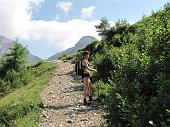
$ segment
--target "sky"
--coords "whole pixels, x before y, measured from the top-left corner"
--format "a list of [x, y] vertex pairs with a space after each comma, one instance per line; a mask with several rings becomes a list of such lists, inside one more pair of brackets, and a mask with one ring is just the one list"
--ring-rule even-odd
[[79, 40], [83, 36], [93, 36], [100, 40], [97, 31], [96, 33], [95, 25], [99, 24], [102, 17], [106, 17], [112, 25], [113, 24], [120, 19], [125, 19], [132, 24], [140, 20], [143, 15], [150, 15], [153, 10], [156, 11], [162, 8], [166, 2], [170, 2], [170, 0], [0, 0], [0, 35], [4, 36], [10, 39], [17, 39], [25, 46], [29, 49], [31, 53], [40, 57], [43, 59], [46, 59], [58, 52], [62, 51], [75, 45]]

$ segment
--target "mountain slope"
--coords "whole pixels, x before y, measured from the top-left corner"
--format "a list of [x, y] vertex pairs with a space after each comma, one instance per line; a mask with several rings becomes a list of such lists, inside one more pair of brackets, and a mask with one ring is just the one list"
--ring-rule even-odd
[[27, 52], [27, 64], [30, 65], [38, 62], [42, 60], [42, 59], [37, 56], [36, 56], [32, 54], [28, 51]]
[[[0, 56], [1, 56], [9, 52], [9, 48], [10, 48], [13, 42], [13, 41], [9, 39], [2, 36], [0, 36]], [[28, 65], [33, 64], [41, 60], [42, 59], [38, 57], [33, 55], [27, 50], [27, 64], [30, 64]]]
[[96, 40], [97, 40], [97, 39], [91, 36], [85, 36], [81, 38], [75, 45], [75, 46], [68, 49], [64, 51], [60, 52], [57, 53], [49, 58], [47, 59], [49, 60], [53, 60], [57, 59], [61, 56], [65, 54], [72, 54], [79, 50], [80, 49], [84, 48], [89, 44]]

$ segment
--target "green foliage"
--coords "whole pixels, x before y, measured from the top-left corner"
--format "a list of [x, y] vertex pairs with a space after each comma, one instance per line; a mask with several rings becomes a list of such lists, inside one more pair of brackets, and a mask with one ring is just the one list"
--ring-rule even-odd
[[102, 81], [107, 82], [109, 77], [111, 77], [111, 75], [110, 71], [115, 69], [114, 68], [114, 67], [111, 63], [111, 59], [108, 59], [110, 58], [106, 55], [108, 54], [96, 54], [94, 62], [96, 67], [97, 67], [98, 72], [95, 74], [94, 79], [100, 80], [104, 80]]
[[29, 73], [26, 68], [25, 63], [25, 58], [26, 48], [23, 47], [20, 43], [14, 42], [13, 46], [10, 48], [10, 52], [1, 58], [0, 65], [1, 63], [0, 74], [0, 78], [1, 82], [0, 87], [0, 98], [8, 93], [9, 93], [16, 88], [18, 88], [24, 85], [28, 84], [29, 80], [30, 80], [29, 75]]
[[109, 21], [104, 17], [101, 19], [101, 23], [100, 24], [95, 26], [97, 30], [98, 33], [99, 31], [99, 35], [104, 38], [106, 37], [107, 33], [107, 32], [110, 27]]
[[[12, 126], [12, 127], [16, 126], [23, 127], [30, 125], [31, 126], [35, 126], [39, 119], [39, 113], [42, 107], [42, 103], [39, 95], [41, 91], [51, 78], [51, 75], [56, 66], [52, 63], [48, 62], [40, 62], [34, 65], [27, 67], [26, 66], [25, 57], [26, 49], [20, 44], [16, 42], [15, 42], [11, 48], [9, 53], [2, 57], [1, 56], [0, 67], [0, 126], [4, 127], [7, 126]], [[29, 122], [32, 121], [34, 122]], [[24, 123], [27, 122], [29, 123]]]
[[[163, 10], [157, 12], [153, 12], [150, 17], [145, 17], [140, 21], [133, 25], [128, 24], [125, 20], [121, 20], [117, 22], [115, 26], [105, 28], [103, 33], [104, 38], [100, 43], [101, 47], [98, 51], [92, 54], [95, 58], [91, 59], [97, 68], [97, 73], [93, 77], [97, 83], [96, 88], [96, 93], [99, 99], [102, 103], [107, 115], [105, 117], [107, 121], [108, 126], [113, 127], [166, 127], [170, 126], [170, 72], [170, 42], [170, 14], [169, 3], [165, 5]], [[103, 31], [100, 28], [99, 35]]]
[[83, 50], [79, 50], [76, 54], [73, 60], [73, 62], [79, 61], [83, 60], [82, 59]]
[[97, 95], [99, 103], [100, 101], [100, 103], [104, 103], [106, 102], [102, 100], [105, 100], [107, 98], [110, 91], [111, 86], [110, 85], [105, 83], [101, 80], [97, 81], [95, 88], [95, 95]]
[[17, 89], [4, 97], [0, 99], [0, 126], [10, 126], [14, 127], [37, 126], [36, 124], [40, 121], [39, 120], [40, 112], [42, 107], [42, 103], [39, 94], [40, 96], [40, 93], [48, 83], [48, 82], [51, 78], [53, 70], [57, 67], [56, 66], [54, 63], [46, 62], [40, 62], [35, 65], [30, 66], [28, 69], [28, 71], [30, 71], [32, 77], [29, 84], [18, 89]]
[[71, 60], [73, 57], [74, 56], [67, 54], [65, 54], [57, 59], [62, 60]]
[[10, 49], [10, 52], [3, 57], [1, 61], [1, 66], [2, 66], [0, 70], [1, 74], [0, 72], [0, 77], [3, 77], [1, 78], [5, 77], [7, 71], [10, 70], [14, 69], [14, 70], [18, 72], [21, 69], [25, 67], [25, 63], [26, 63], [25, 61], [26, 49], [20, 44], [16, 42], [15, 41], [13, 45]]

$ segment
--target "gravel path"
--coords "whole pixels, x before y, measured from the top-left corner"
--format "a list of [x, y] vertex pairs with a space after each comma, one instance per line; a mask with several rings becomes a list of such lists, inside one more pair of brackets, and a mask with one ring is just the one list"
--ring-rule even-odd
[[41, 115], [41, 122], [39, 126], [40, 127], [104, 127], [100, 124], [103, 122], [102, 116], [101, 118], [102, 112], [94, 102], [89, 106], [85, 106], [82, 104], [83, 96], [83, 84], [81, 83], [81, 79], [77, 77], [74, 73], [73, 69], [74, 65], [68, 62], [56, 61], [56, 62], [59, 66], [55, 72], [53, 78], [49, 83], [49, 86], [42, 92], [41, 97], [45, 108], [42, 114]]

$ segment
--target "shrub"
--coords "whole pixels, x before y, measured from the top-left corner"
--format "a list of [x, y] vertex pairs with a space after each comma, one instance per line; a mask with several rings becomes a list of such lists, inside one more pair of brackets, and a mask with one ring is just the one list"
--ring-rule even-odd
[[[170, 47], [169, 43], [170, 39], [170, 15], [169, 4], [167, 4], [164, 9], [158, 12], [154, 12], [152, 16], [143, 18], [142, 20], [131, 27], [128, 23], [124, 22], [120, 22], [115, 26], [115, 30], [111, 40], [106, 39], [102, 40], [102, 50], [95, 54], [95, 59], [92, 59], [97, 67], [98, 72], [94, 76], [98, 84], [96, 87], [96, 92], [102, 100], [106, 114], [105, 118], [106, 118], [108, 126], [113, 127], [151, 127], [149, 126], [158, 127], [166, 127], [170, 126], [170, 72], [169, 74], [170, 66]], [[107, 36], [107, 31], [105, 31], [105, 36]], [[109, 29], [108, 31], [109, 37], [110, 37]], [[100, 96], [104, 96], [103, 98]]]
[[[39, 120], [40, 112], [42, 109], [42, 101], [39, 95], [40, 95], [40, 93], [48, 83], [51, 78], [53, 72], [56, 67], [57, 66], [53, 63], [47, 62], [43, 62], [39, 63], [30, 67], [28, 67], [30, 72], [30, 75], [32, 75], [32, 77], [30, 80], [29, 84], [26, 85], [20, 88], [14, 89], [16, 90], [3, 97], [4, 98], [0, 98], [0, 126], [3, 127], [10, 126], [15, 127], [17, 123], [18, 126], [17, 120], [24, 119], [25, 117], [31, 117], [30, 119], [34, 121], [34, 125], [36, 125]], [[10, 79], [13, 78], [14, 75], [18, 76], [18, 73], [11, 71], [10, 74]], [[34, 112], [35, 114], [33, 119], [31, 116], [29, 116], [29, 115]], [[22, 122], [19, 124], [22, 124], [23, 123], [26, 125], [29, 125], [29, 123], [24, 123], [25, 122], [21, 120]], [[0, 81], [1, 83], [5, 83], [4, 85], [8, 84], [8, 83], [1, 80]], [[23, 93], [24, 91], [24, 95]]]

